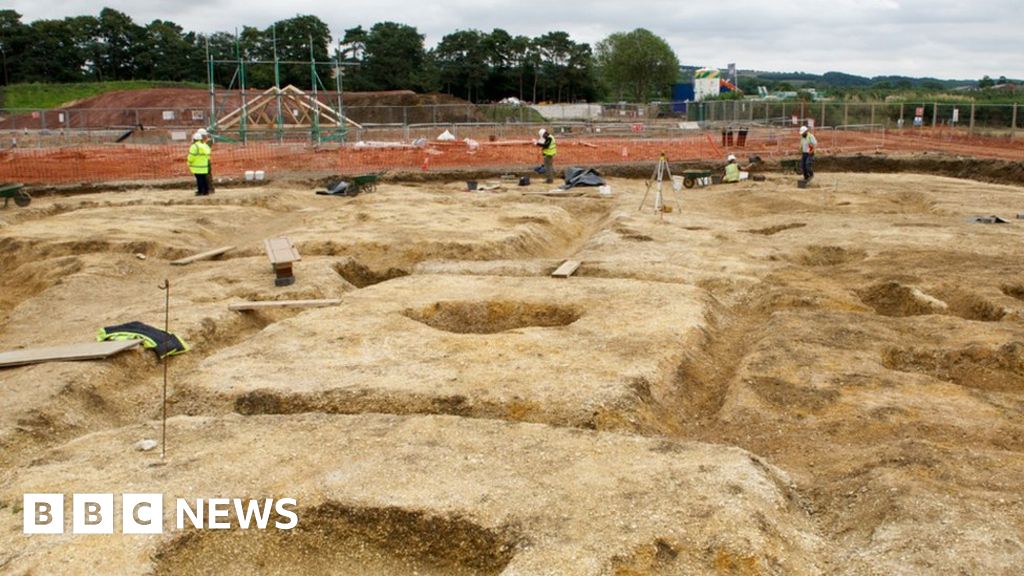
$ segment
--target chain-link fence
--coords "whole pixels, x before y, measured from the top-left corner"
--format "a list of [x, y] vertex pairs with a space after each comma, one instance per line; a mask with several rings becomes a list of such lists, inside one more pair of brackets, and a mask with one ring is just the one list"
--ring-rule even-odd
[[[348, 121], [343, 128], [324, 119], [302, 126], [277, 126], [273, 111], [264, 112], [261, 125], [234, 123], [217, 131], [223, 139], [236, 142], [298, 142], [321, 143], [325, 141], [398, 140], [409, 142], [422, 138], [432, 139], [447, 130], [458, 138], [489, 140], [526, 137], [539, 126], [557, 126], [560, 131], [581, 135], [620, 136], [632, 138], [658, 138], [687, 133], [696, 128], [713, 130], [768, 128], [785, 129], [808, 123], [818, 128], [867, 127], [889, 131], [925, 129], [950, 135], [1017, 136], [1024, 123], [1019, 105], [912, 103], [811, 102], [734, 100], [696, 103], [666, 102], [643, 105], [625, 103], [597, 104], [504, 105], [341, 106]], [[0, 110], [1, 147], [41, 147], [112, 143], [161, 144], [187, 141], [194, 129], [210, 126], [210, 108], [186, 107], [178, 108], [78, 109], [46, 110]]]
[[1012, 135], [1024, 126], [1020, 105], [917, 102], [889, 103], [870, 103], [829, 101], [807, 102], [777, 101], [715, 101], [689, 104], [687, 118], [708, 125], [789, 125], [794, 126], [810, 123], [816, 126], [880, 125], [887, 130], [909, 128], [942, 128], [966, 130], [970, 135], [976, 132], [988, 135]]

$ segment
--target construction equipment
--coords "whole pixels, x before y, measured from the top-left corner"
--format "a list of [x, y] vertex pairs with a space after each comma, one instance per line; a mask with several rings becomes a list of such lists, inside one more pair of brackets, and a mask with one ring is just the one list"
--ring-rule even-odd
[[683, 184], [685, 188], [689, 189], [694, 187], [698, 180], [703, 180], [711, 177], [711, 171], [705, 170], [685, 170], [683, 173]]
[[[656, 183], [657, 187], [654, 199], [654, 210], [662, 215], [668, 212], [672, 212], [672, 208], [664, 204], [663, 183], [667, 175], [668, 180], [672, 182], [672, 176], [665, 153], [661, 154], [652, 174], [651, 179], [646, 182], [646, 190], [638, 210], [643, 210], [647, 198], [653, 185]], [[681, 206], [681, 199], [679, 203]]]
[[351, 181], [340, 180], [330, 183], [327, 190], [315, 192], [318, 195], [338, 196], [347, 197], [353, 197], [363, 193], [375, 191], [377, 185], [380, 179], [387, 171], [382, 172], [366, 174], [353, 177]]
[[9, 200], [13, 199], [15, 203], [18, 207], [27, 207], [31, 202], [31, 196], [23, 190], [23, 184], [17, 183], [11, 183], [7, 184], [0, 184], [0, 198], [4, 199], [3, 208], [7, 208]]
[[780, 166], [783, 173], [801, 173], [800, 163], [800, 159], [784, 159], [780, 161]]

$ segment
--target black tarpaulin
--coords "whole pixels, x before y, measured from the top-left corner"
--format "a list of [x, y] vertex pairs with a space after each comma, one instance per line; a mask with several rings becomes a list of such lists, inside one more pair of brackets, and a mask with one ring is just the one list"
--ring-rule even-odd
[[561, 188], [566, 190], [578, 186], [603, 186], [605, 182], [594, 168], [567, 167], [564, 172], [565, 183]]

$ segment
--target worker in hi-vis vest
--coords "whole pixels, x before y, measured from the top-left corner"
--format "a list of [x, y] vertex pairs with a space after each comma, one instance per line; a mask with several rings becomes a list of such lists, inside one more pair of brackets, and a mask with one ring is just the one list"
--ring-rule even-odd
[[557, 152], [556, 142], [553, 136], [545, 129], [540, 129], [539, 134], [539, 138], [535, 144], [541, 148], [544, 164], [544, 171], [547, 183], [553, 183], [554, 179], [554, 157]]
[[209, 179], [211, 148], [204, 140], [209, 137], [197, 132], [192, 136], [192, 143], [189, 149], [187, 160], [190, 172], [195, 176], [197, 184], [197, 189], [196, 196], [209, 195]]
[[800, 126], [801, 148], [801, 168], [803, 175], [805, 181], [809, 181], [814, 177], [813, 166], [813, 162], [814, 154], [817, 143], [816, 139], [810, 132], [807, 126]]
[[725, 175], [722, 181], [725, 183], [730, 183], [739, 182], [741, 178], [741, 171], [734, 154], [729, 154], [727, 158], [727, 163], [725, 167]]

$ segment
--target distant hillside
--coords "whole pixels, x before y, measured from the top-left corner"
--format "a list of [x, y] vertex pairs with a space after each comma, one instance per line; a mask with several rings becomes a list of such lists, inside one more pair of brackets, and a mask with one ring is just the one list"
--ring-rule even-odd
[[775, 82], [785, 82], [795, 85], [810, 85], [821, 88], [851, 88], [876, 86], [886, 84], [893, 87], [910, 88], [922, 88], [946, 90], [966, 86], [977, 86], [978, 80], [941, 79], [929, 77], [914, 77], [894, 75], [867, 77], [832, 71], [820, 75], [801, 72], [769, 72], [741, 71], [740, 75], [749, 79], [758, 79]]
[[142, 81], [112, 81], [106, 82], [57, 83], [33, 83], [13, 84], [3, 88], [3, 107], [13, 109], [48, 109], [57, 108], [67, 104], [113, 91], [132, 90], [141, 90], [172, 87], [179, 88], [205, 88], [206, 84], [192, 83]]
[[[812, 87], [822, 89], [867, 88], [880, 86], [887, 86], [893, 88], [947, 90], [966, 86], [977, 87], [978, 79], [961, 80], [957, 79], [941, 79], [929, 77], [913, 77], [897, 75], [888, 75], [869, 77], [855, 75], [837, 71], [830, 71], [823, 74], [817, 74], [802, 72], [784, 72], [740, 69], [737, 73], [744, 85], [755, 86], [759, 83], [769, 85], [785, 83], [797, 88]], [[692, 77], [692, 71], [701, 67], [683, 64], [680, 68], [682, 77], [685, 81]]]

